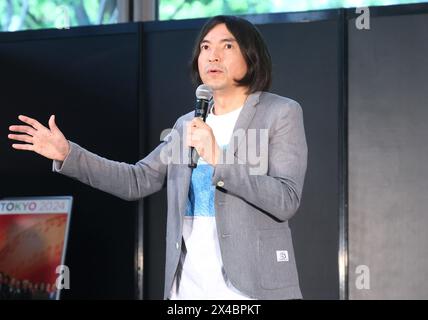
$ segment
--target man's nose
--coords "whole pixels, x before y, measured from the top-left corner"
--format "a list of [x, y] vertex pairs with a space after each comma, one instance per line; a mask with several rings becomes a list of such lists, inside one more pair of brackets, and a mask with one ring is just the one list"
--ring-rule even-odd
[[209, 56], [209, 62], [218, 62], [220, 61], [220, 57], [217, 50], [215, 49], [213, 50], [212, 50], [210, 55]]

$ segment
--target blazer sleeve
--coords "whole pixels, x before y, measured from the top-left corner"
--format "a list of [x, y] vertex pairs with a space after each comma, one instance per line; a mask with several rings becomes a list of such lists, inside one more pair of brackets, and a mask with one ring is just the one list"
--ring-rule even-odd
[[[116, 196], [125, 200], [137, 200], [160, 190], [165, 185], [168, 163], [162, 159], [162, 155], [169, 146], [170, 140], [167, 136], [149, 155], [135, 164], [131, 164], [114, 161], [101, 157], [85, 149], [73, 142], [69, 141], [70, 145], [70, 151], [66, 158], [63, 162], [53, 161], [53, 171], [57, 172], [77, 180], [90, 186]], [[175, 130], [178, 122], [178, 120], [174, 128]]]
[[215, 166], [212, 181], [214, 185], [219, 186], [227, 192], [234, 195], [268, 213], [281, 221], [286, 221], [294, 215], [300, 204], [303, 186], [307, 165], [307, 156], [308, 152], [303, 121], [303, 113], [301, 107], [297, 102], [293, 101], [287, 108], [280, 108], [281, 112], [272, 124], [272, 132], [268, 146], [268, 165], [267, 174], [259, 175], [252, 173], [247, 164], [239, 164], [239, 160], [235, 158], [234, 164], [219, 164]]

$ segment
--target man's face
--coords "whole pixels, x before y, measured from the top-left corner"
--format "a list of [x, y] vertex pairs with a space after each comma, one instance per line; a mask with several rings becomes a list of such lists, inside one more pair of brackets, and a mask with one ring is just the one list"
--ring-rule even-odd
[[219, 24], [209, 31], [200, 44], [200, 53], [198, 59], [198, 64], [199, 74], [204, 84], [209, 85], [214, 91], [231, 89], [236, 86], [234, 79], [238, 80], [243, 78], [247, 71], [247, 66], [238, 44], [234, 36], [230, 33], [225, 24]]

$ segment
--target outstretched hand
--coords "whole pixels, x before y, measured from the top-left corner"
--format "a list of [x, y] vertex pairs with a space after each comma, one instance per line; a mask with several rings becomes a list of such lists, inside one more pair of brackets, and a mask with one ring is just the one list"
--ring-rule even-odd
[[36, 120], [23, 115], [21, 115], [17, 118], [28, 125], [13, 125], [9, 127], [9, 131], [20, 133], [22, 134], [9, 134], [8, 139], [24, 142], [23, 144], [12, 144], [12, 148], [19, 150], [26, 150], [33, 151], [49, 159], [61, 161], [64, 161], [69, 152], [70, 147], [68, 141], [56, 125], [54, 115], [51, 116], [49, 120], [49, 128], [44, 126]]

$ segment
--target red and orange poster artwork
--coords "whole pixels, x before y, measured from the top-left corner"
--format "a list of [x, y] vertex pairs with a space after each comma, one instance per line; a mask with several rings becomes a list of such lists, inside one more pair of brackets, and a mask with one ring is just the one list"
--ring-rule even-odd
[[72, 197], [48, 197], [46, 198], [17, 198], [0, 200], [0, 299], [26, 300], [31, 299], [59, 299], [58, 267], [64, 265], [65, 254], [71, 211]]

